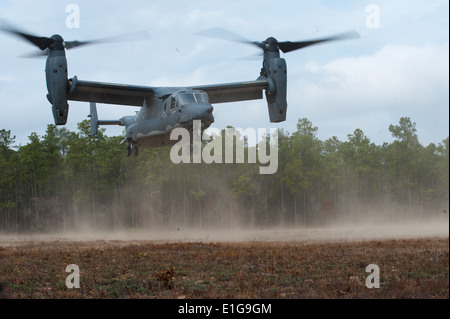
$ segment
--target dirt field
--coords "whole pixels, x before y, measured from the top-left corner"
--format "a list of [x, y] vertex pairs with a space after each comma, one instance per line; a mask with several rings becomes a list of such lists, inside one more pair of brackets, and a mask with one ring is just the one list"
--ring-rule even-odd
[[[84, 236], [82, 240], [75, 241], [79, 234], [52, 237], [32, 236], [0, 237], [0, 297], [9, 299], [52, 298], [162, 298], [167, 299], [228, 298], [270, 298], [275, 299], [334, 298], [449, 298], [449, 245], [448, 223], [428, 228], [422, 225], [419, 230], [411, 227], [374, 229], [369, 227], [304, 230], [233, 232], [186, 232], [182, 230], [166, 233], [139, 234], [135, 233], [125, 238], [125, 234]], [[66, 278], [74, 273], [66, 272], [66, 267], [71, 264], [78, 265], [80, 272], [80, 289], [66, 287]], [[366, 285], [366, 279], [371, 273], [366, 271], [366, 267], [371, 264], [378, 265], [380, 287], [369, 289]]]

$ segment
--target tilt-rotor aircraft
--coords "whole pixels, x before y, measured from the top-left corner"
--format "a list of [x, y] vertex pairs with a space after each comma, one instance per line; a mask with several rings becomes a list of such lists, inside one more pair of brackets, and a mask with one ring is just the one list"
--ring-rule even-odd
[[[288, 41], [280, 42], [271, 37], [262, 42], [253, 42], [225, 30], [217, 28], [202, 32], [204, 36], [211, 36], [249, 44], [260, 48], [263, 52], [263, 65], [258, 78], [254, 80], [233, 83], [178, 87], [153, 87], [78, 80], [77, 76], [68, 79], [66, 50], [91, 44], [114, 41], [114, 38], [91, 41], [66, 41], [58, 34], [49, 37], [40, 37], [23, 32], [9, 24], [0, 25], [1, 30], [22, 38], [40, 49], [39, 55], [47, 56], [45, 73], [48, 92], [47, 99], [51, 103], [55, 125], [65, 125], [68, 119], [69, 107], [68, 100], [90, 102], [91, 135], [97, 134], [99, 125], [118, 125], [126, 127], [127, 155], [138, 155], [138, 147], [156, 147], [177, 143], [170, 140], [170, 134], [173, 129], [181, 127], [192, 131], [194, 120], [201, 120], [201, 131], [208, 128], [214, 121], [212, 104], [261, 99], [265, 90], [270, 123], [285, 122], [287, 109], [287, 68], [285, 59], [280, 58], [280, 51], [287, 53], [320, 43], [359, 37], [358, 33], [354, 31], [330, 37], [315, 40], [292, 42]], [[110, 121], [98, 120], [96, 103], [135, 106], [142, 107], [134, 116], [125, 116], [117, 120]], [[218, 33], [225, 34], [225, 36], [217, 36]]]

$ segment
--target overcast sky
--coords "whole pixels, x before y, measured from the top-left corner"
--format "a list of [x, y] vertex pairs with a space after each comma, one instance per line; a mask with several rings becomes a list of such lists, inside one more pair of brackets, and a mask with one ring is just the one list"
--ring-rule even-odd
[[[208, 28], [221, 27], [254, 41], [262, 41], [272, 35], [280, 41], [305, 40], [355, 30], [361, 34], [361, 39], [319, 45], [282, 55], [288, 66], [288, 106], [287, 121], [280, 124], [270, 123], [265, 100], [261, 100], [214, 105], [215, 127], [221, 129], [229, 125], [242, 128], [283, 128], [290, 133], [295, 132], [298, 118], [308, 118], [318, 129], [318, 136], [322, 141], [336, 135], [342, 142], [359, 127], [372, 142], [378, 145], [393, 140], [388, 128], [390, 124], [398, 124], [399, 119], [406, 116], [415, 122], [420, 143], [425, 146], [431, 143], [438, 144], [449, 135], [449, 2], [445, 0], [417, 1], [367, 1], [361, 0], [335, 1], [275, 1], [253, 0], [229, 1], [217, 0], [197, 1], [165, 0], [159, 1], [137, 0], [121, 1], [1, 0], [0, 5], [0, 18], [39, 36], [50, 36], [57, 33], [67, 40], [87, 40], [145, 30], [152, 36], [150, 41], [109, 44], [75, 49], [67, 52], [69, 76], [85, 80], [154, 86], [186, 86], [254, 80], [258, 77], [262, 61], [241, 59], [258, 53], [258, 49], [251, 46], [203, 37], [195, 34]], [[26, 144], [32, 131], [44, 136], [48, 124], [53, 123], [51, 107], [46, 98], [45, 59], [23, 59], [18, 56], [34, 51], [33, 47], [18, 39], [0, 32], [0, 129], [11, 130], [18, 144]], [[134, 113], [138, 108], [122, 106], [98, 105], [99, 119], [111, 120]], [[76, 124], [87, 117], [89, 110], [88, 103], [71, 102], [67, 129], [76, 130]], [[70, 28], [66, 20], [72, 12], [65, 11], [72, 3], [79, 8], [80, 28]], [[108, 135], [120, 135], [123, 128], [107, 128]]]

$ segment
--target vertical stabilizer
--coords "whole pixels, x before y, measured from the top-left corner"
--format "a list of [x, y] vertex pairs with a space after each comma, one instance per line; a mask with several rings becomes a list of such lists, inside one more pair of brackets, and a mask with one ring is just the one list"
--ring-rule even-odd
[[90, 136], [95, 136], [98, 132], [98, 117], [97, 112], [96, 103], [92, 102], [90, 104], [90, 115], [89, 115], [91, 122], [91, 127]]

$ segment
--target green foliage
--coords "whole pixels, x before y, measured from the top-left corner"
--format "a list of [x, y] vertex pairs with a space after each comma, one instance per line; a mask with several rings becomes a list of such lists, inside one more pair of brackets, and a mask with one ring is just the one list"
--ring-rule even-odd
[[[449, 137], [437, 144], [422, 146], [416, 134], [416, 124], [404, 116], [397, 125], [388, 126], [395, 141], [378, 146], [372, 143], [362, 130], [357, 129], [343, 142], [334, 137], [321, 142], [316, 136], [318, 129], [308, 119], [299, 119], [296, 132], [290, 133], [279, 130], [278, 171], [272, 175], [259, 175], [259, 164], [173, 164], [170, 160], [170, 146], [156, 149], [141, 149], [139, 157], [127, 158], [122, 136], [107, 137], [103, 128], [96, 137], [89, 137], [89, 121], [79, 123], [77, 133], [50, 124], [44, 136], [32, 133], [27, 144], [16, 147], [10, 131], [0, 129], [0, 232], [29, 231], [60, 231], [89, 225], [92, 229], [171, 227], [206, 227], [210, 225], [229, 227], [252, 225], [304, 225], [321, 224], [352, 211], [360, 212], [373, 207], [381, 208], [391, 205], [420, 209], [424, 213], [448, 209], [449, 175]], [[236, 136], [236, 142], [245, 140], [245, 136]]]

